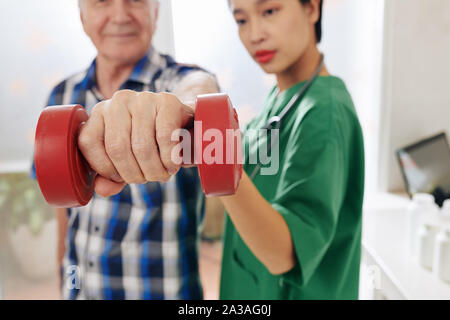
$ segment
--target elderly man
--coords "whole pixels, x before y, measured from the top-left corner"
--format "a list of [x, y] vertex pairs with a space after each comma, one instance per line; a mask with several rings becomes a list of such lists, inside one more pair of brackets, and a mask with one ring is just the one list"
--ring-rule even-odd
[[[142, 183], [154, 179], [153, 172], [137, 172], [142, 178], [130, 183], [117, 195], [107, 198], [96, 195], [86, 207], [57, 210], [59, 229], [59, 260], [65, 280], [62, 285], [63, 297], [69, 299], [200, 299], [203, 295], [198, 270], [198, 228], [202, 219], [203, 199], [197, 173], [195, 168], [185, 168], [164, 183]], [[100, 101], [111, 98], [117, 90], [128, 89], [137, 91], [172, 92], [185, 101], [193, 100], [197, 94], [217, 92], [218, 87], [213, 75], [195, 66], [178, 64], [169, 56], [159, 54], [151, 44], [157, 21], [159, 2], [152, 0], [131, 1], [127, 0], [79, 0], [80, 16], [84, 30], [97, 49], [97, 56], [88, 69], [64, 80], [53, 89], [47, 105], [81, 104], [90, 112], [93, 106]], [[123, 186], [123, 182], [118, 175], [115, 180], [118, 186]], [[130, 148], [140, 148], [141, 141], [131, 144]], [[155, 161], [150, 153], [145, 161]], [[140, 119], [134, 120], [129, 125], [136, 125]], [[114, 147], [107, 151], [114, 155]]]

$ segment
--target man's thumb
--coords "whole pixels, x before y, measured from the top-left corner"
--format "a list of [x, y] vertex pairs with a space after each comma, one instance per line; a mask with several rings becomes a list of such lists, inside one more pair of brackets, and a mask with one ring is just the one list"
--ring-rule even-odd
[[118, 183], [107, 179], [99, 175], [97, 175], [95, 179], [95, 192], [101, 196], [104, 197], [108, 197], [114, 195], [118, 193], [123, 189], [126, 184], [127, 183]]

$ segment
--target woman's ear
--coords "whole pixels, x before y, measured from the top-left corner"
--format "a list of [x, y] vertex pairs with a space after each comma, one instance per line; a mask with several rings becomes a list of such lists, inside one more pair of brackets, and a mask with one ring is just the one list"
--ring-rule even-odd
[[314, 24], [318, 21], [320, 14], [320, 4], [321, 0], [311, 0], [307, 3], [304, 3], [305, 9], [307, 10], [307, 14], [311, 23]]

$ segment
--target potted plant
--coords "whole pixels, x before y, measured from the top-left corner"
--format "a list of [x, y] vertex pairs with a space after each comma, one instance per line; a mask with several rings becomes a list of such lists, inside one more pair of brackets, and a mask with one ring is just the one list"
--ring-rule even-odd
[[0, 175], [0, 225], [5, 228], [10, 249], [22, 272], [31, 279], [42, 279], [53, 275], [57, 272], [56, 263], [57, 225], [52, 210], [46, 203], [35, 180], [30, 179], [26, 173], [9, 173]]

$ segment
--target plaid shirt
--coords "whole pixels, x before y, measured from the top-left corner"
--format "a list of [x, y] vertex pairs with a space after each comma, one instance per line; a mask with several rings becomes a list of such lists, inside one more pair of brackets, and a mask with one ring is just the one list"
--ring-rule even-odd
[[[129, 184], [117, 195], [107, 198], [95, 195], [86, 207], [68, 209], [68, 229], [66, 241], [66, 253], [63, 263], [64, 276], [63, 295], [64, 299], [202, 299], [203, 293], [199, 277], [198, 256], [199, 229], [203, 216], [204, 200], [196, 168], [183, 168], [166, 183], [151, 182], [144, 184]], [[158, 54], [152, 47], [147, 55], [137, 63], [131, 75], [121, 88], [138, 91], [171, 92], [183, 100], [194, 99], [196, 94], [218, 91], [218, 87], [214, 76], [195, 66], [178, 64], [170, 56]], [[103, 99], [96, 85], [95, 59], [88, 69], [65, 80], [55, 87], [51, 94], [47, 105], [76, 104], [84, 105], [89, 114], [95, 104]], [[31, 174], [35, 177], [34, 163]]]

